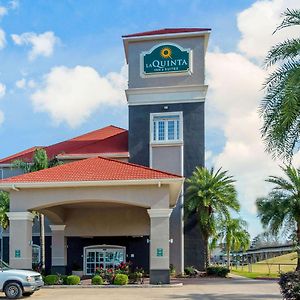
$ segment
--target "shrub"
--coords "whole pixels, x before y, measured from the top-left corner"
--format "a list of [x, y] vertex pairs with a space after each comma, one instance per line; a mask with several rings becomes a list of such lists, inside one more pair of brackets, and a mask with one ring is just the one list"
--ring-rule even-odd
[[184, 270], [185, 274], [189, 276], [195, 276], [197, 274], [197, 270], [192, 266], [187, 266]]
[[173, 276], [173, 278], [176, 274], [176, 270], [173, 264], [170, 264], [170, 276]]
[[220, 266], [211, 266], [207, 268], [207, 275], [212, 275], [220, 277], [226, 277], [227, 275], [230, 271], [228, 268]]
[[95, 275], [92, 279], [92, 281], [91, 281], [93, 285], [101, 285], [103, 284], [103, 280], [101, 276], [97, 275]]
[[71, 276], [67, 276], [66, 281], [67, 285], [78, 285], [80, 282], [80, 277], [76, 275], [69, 275]]
[[60, 283], [64, 285], [67, 285], [67, 277], [69, 276], [65, 275], [60, 275], [59, 278]]
[[54, 285], [59, 284], [59, 276], [57, 275], [48, 275], [44, 277], [44, 281], [45, 285]]
[[128, 276], [125, 274], [118, 274], [115, 276], [114, 283], [116, 285], [124, 285], [128, 284]]
[[300, 299], [300, 271], [296, 271], [294, 272], [290, 272], [281, 274], [279, 282], [280, 288], [282, 294], [284, 299], [286, 299], [295, 300]]

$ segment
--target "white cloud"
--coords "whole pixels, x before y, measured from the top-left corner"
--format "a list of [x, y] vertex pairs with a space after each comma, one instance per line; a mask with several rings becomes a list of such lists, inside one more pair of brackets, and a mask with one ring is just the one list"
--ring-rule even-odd
[[0, 83], [0, 98], [4, 97], [6, 92], [6, 86], [4, 84]]
[[119, 73], [112, 72], [105, 76], [101, 76], [96, 70], [88, 66], [77, 66], [73, 68], [68, 68], [64, 66], [60, 66], [52, 69], [49, 73], [44, 76], [43, 87], [33, 93], [31, 97], [35, 110], [49, 113], [53, 121], [57, 124], [65, 122], [71, 127], [76, 127], [82, 124], [95, 110], [104, 105], [118, 106], [126, 103], [124, 91], [127, 83], [126, 70], [124, 66]]
[[[216, 111], [216, 119], [210, 112], [210, 120], [206, 121], [209, 128], [216, 127], [223, 131], [225, 139], [225, 144], [223, 150], [212, 158], [217, 168], [221, 166], [235, 176], [240, 200], [244, 209], [251, 213], [255, 213], [255, 202], [256, 198], [267, 194], [271, 187], [264, 180], [270, 175], [277, 175], [282, 174], [279, 166], [280, 162], [272, 160], [271, 156], [264, 151], [264, 146], [260, 134], [261, 120], [258, 114], [258, 107], [263, 95], [262, 86], [267, 74], [261, 67], [261, 61], [273, 43], [288, 38], [295, 34], [294, 29], [287, 29], [277, 37], [272, 37], [272, 33], [280, 22], [280, 15], [287, 7], [292, 8], [296, 6], [296, 1], [272, 0], [274, 1], [257, 1], [249, 8], [237, 15], [238, 27], [242, 35], [237, 47], [242, 53], [224, 53], [218, 52], [208, 53], [206, 62], [209, 88], [207, 105], [209, 111]], [[256, 59], [257, 63], [253, 63], [252, 58]], [[300, 153], [297, 161], [300, 161]]]
[[32, 79], [28, 80], [25, 78], [23, 78], [15, 82], [16, 87], [20, 89], [31, 88], [31, 89], [36, 87], [36, 82]]
[[17, 81], [16, 82], [15, 84], [17, 88], [22, 89], [24, 89], [26, 86], [26, 80], [27, 79], [23, 78]]
[[0, 28], [0, 49], [4, 48], [6, 44], [6, 41], [5, 34], [4, 30]]
[[27, 32], [20, 35], [14, 34], [10, 35], [16, 45], [27, 45], [31, 46], [31, 50], [29, 51], [28, 56], [30, 60], [34, 60], [36, 57], [41, 56], [48, 57], [52, 55], [54, 50], [55, 45], [59, 42], [58, 36], [57, 38], [54, 33], [50, 31], [41, 34], [37, 34], [33, 32]]
[[5, 15], [7, 14], [7, 10], [6, 7], [0, 6], [0, 19]]
[[281, 41], [285, 38], [299, 37], [299, 30], [298, 26], [291, 28], [282, 30], [273, 35], [273, 33], [276, 28], [282, 21], [281, 14], [288, 8], [299, 8], [299, 0], [272, 0], [274, 1], [265, 0], [263, 1], [256, 1], [252, 6], [238, 14], [237, 20], [237, 24], [242, 36], [237, 48], [244, 53], [248, 57], [257, 59], [260, 61], [264, 59], [271, 45], [273, 45]]

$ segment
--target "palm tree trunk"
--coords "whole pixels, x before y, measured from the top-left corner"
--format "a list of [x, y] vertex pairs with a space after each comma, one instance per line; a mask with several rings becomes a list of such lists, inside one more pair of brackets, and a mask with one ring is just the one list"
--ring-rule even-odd
[[44, 219], [44, 215], [40, 213], [39, 215], [39, 219], [40, 235], [40, 253], [41, 265], [41, 269], [44, 270], [45, 268], [45, 234]]
[[206, 270], [209, 266], [209, 257], [208, 242], [208, 238], [204, 236], [203, 235], [204, 245], [204, 254], [205, 264], [205, 268]]
[[230, 251], [231, 250], [227, 249], [227, 268], [230, 269]]
[[299, 271], [300, 269], [300, 222], [298, 222], [297, 225], [297, 264], [296, 271]]

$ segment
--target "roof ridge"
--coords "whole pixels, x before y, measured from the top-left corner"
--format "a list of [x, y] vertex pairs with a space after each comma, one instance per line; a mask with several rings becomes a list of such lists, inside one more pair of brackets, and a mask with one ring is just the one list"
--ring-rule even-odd
[[[136, 164], [113, 159], [100, 156], [97, 156], [96, 158], [99, 158], [104, 159], [110, 161], [116, 162], [121, 164], [135, 166], [133, 167], [138, 167], [146, 170], [150, 170], [162, 173], [167, 175], [176, 176], [180, 178], [184, 177], [182, 176], [168, 172], [152, 168], [141, 165]], [[92, 159], [96, 159], [95, 158], [90, 158]]]

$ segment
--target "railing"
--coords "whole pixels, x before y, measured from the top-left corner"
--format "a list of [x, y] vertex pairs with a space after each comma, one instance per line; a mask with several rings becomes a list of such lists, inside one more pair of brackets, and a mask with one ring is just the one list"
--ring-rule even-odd
[[268, 274], [272, 273], [276, 273], [280, 274], [282, 272], [294, 271], [296, 267], [296, 264], [290, 263], [262, 263], [258, 262], [254, 264], [240, 265], [231, 266], [232, 271], [233, 269], [244, 271], [262, 273], [268, 273]]

